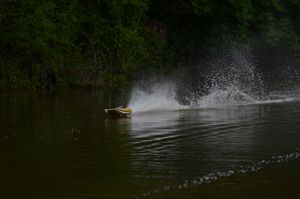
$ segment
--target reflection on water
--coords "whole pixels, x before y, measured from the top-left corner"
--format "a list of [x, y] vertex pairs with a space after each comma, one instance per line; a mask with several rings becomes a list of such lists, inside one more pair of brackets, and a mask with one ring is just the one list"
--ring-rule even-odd
[[[262, 168], [266, 168], [279, 160], [284, 164], [292, 160], [298, 160], [298, 150], [300, 138], [300, 102], [289, 102], [274, 104], [263, 104], [204, 109], [184, 110], [159, 112], [159, 111], [136, 113], [129, 118], [117, 119], [105, 118], [103, 110], [107, 103], [104, 96], [100, 93], [75, 91], [56, 93], [0, 93], [0, 100], [0, 176], [1, 198], [25, 197], [32, 198], [105, 198], [160, 197], [164, 194], [161, 190], [168, 190], [168, 197], [174, 197], [178, 195], [182, 187], [198, 184], [194, 189], [202, 193], [203, 186], [201, 180], [216, 178], [216, 185], [220, 176], [225, 177], [233, 171], [235, 176], [240, 176], [245, 169], [247, 174]], [[200, 198], [198, 193], [188, 198]], [[155, 191], [159, 193], [149, 195]]]

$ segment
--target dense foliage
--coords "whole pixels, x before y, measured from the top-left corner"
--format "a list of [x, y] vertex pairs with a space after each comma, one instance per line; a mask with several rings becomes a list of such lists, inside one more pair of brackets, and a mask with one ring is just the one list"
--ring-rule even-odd
[[114, 0], [50, 0], [46, 1], [32, 0], [0, 0], [0, 88], [48, 88], [62, 86], [114, 86], [118, 84], [127, 82], [141, 72], [146, 73], [155, 71], [161, 73], [168, 72], [192, 57], [209, 55], [219, 50], [228, 43], [248, 43], [265, 47], [284, 46], [298, 52], [299, 48], [300, 24], [300, 0], [270, 0], [266, 1], [254, 0]]

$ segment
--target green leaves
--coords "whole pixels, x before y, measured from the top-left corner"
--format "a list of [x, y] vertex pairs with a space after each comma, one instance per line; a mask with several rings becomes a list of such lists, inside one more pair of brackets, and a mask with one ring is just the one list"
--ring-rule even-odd
[[55, 84], [62, 82], [73, 84], [98, 84], [108, 81], [112, 82], [126, 81], [136, 73], [146, 68], [150, 70], [170, 71], [179, 62], [193, 56], [209, 51], [209, 44], [212, 52], [218, 50], [221, 42], [226, 42], [226, 38], [237, 41], [257, 40], [271, 46], [282, 44], [298, 48], [300, 31], [298, 23], [300, 6], [300, 0], [271, 0], [267, 1], [253, 0], [229, 0], [225, 1], [207, 0], [167, 0], [163, 1], [155, 0], [53, 0], [46, 1], [33, 0], [0, 0], [0, 49], [1, 65], [12, 63], [13, 69], [8, 79], [15, 80], [21, 74], [27, 75], [26, 82], [30, 80], [40, 87], [44, 87], [50, 80]]
[[202, 15], [209, 14], [213, 14], [213, 10], [216, 5], [215, 5], [213, 1], [209, 0], [192, 0], [191, 3], [193, 9], [196, 14], [201, 16]]

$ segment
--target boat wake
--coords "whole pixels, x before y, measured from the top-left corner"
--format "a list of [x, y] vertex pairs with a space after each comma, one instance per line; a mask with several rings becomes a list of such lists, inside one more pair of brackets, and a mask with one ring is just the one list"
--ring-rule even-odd
[[145, 112], [162, 111], [167, 111], [184, 110], [193, 109], [216, 108], [220, 108], [225, 107], [246, 105], [265, 104], [283, 103], [295, 101], [300, 101], [300, 90], [294, 90], [282, 92], [282, 94], [278, 94], [274, 95], [272, 93], [267, 96], [258, 98], [250, 95], [236, 87], [229, 87], [225, 89], [212, 89], [207, 95], [199, 97], [193, 104], [189, 105], [183, 105], [178, 102], [175, 95], [174, 90], [168, 84], [168, 90], [164, 85], [161, 87], [157, 87], [154, 92], [148, 93], [144, 92], [140, 90], [134, 90], [133, 92], [134, 94], [130, 101], [129, 105], [135, 113]]
[[[133, 88], [129, 106], [136, 112], [161, 111], [168, 111], [185, 109], [210, 108], [214, 108], [254, 104], [281, 103], [286, 102], [296, 101], [300, 99], [300, 89], [297, 89], [297, 80], [284, 82], [275, 82], [276, 84], [268, 82], [266, 77], [254, 66], [244, 54], [234, 51], [230, 58], [225, 57], [232, 60], [227, 64], [228, 60], [218, 60], [209, 66], [209, 71], [204, 71], [188, 73], [180, 72], [180, 75], [172, 75], [176, 77], [160, 81], [156, 79], [148, 82], [140, 82]], [[292, 74], [287, 74], [288, 78]], [[287, 86], [282, 87], [283, 83]], [[267, 87], [271, 85], [272, 89]]]

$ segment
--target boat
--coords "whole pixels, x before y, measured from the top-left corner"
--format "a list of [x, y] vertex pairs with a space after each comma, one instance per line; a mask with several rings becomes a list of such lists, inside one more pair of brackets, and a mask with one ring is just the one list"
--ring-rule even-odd
[[126, 117], [131, 115], [132, 113], [132, 109], [127, 107], [128, 108], [119, 107], [115, 107], [117, 108], [104, 109], [104, 110], [107, 115], [107, 116], [114, 117]]

